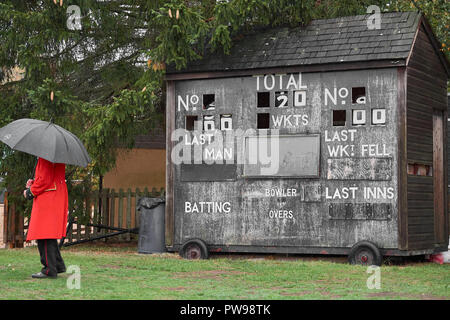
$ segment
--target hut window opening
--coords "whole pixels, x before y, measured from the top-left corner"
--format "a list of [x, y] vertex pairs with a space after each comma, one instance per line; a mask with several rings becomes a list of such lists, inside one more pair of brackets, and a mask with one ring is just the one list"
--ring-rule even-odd
[[270, 92], [258, 92], [257, 95], [257, 107], [260, 108], [266, 108], [270, 107]]
[[433, 175], [433, 169], [432, 165], [427, 164], [415, 163], [408, 163], [407, 170], [408, 175], [423, 176], [427, 176], [432, 177]]
[[257, 129], [269, 129], [270, 127], [270, 114], [268, 113], [258, 113], [257, 116]]
[[186, 116], [185, 123], [185, 129], [189, 131], [191, 131], [195, 130], [195, 124], [198, 120], [198, 116]]
[[355, 104], [365, 104], [366, 102], [366, 92], [365, 87], [353, 87], [352, 90], [352, 103]]
[[288, 93], [284, 91], [278, 91], [280, 92], [275, 92], [275, 107], [284, 108], [284, 107], [288, 107]]
[[206, 110], [214, 110], [215, 108], [215, 94], [204, 94], [203, 97], [203, 109]]
[[333, 110], [333, 126], [345, 126], [346, 124], [346, 110]]

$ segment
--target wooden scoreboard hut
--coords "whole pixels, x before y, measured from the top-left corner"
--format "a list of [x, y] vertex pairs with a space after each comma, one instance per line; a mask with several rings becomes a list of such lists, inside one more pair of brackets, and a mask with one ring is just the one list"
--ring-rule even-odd
[[423, 255], [448, 250], [447, 178], [447, 84], [449, 65], [426, 19], [417, 12], [381, 13], [381, 29], [370, 29], [367, 22], [368, 15], [313, 21], [306, 27], [266, 29], [247, 35], [235, 43], [228, 56], [220, 53], [210, 54], [180, 70], [169, 68], [167, 72], [166, 145], [166, 244], [169, 251], [178, 251], [187, 258], [206, 258], [209, 252], [241, 252], [346, 254], [352, 263], [380, 264], [383, 256]]

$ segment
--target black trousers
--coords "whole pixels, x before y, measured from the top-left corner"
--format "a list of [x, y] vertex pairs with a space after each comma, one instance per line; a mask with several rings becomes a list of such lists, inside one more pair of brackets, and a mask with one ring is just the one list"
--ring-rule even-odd
[[40, 260], [43, 266], [41, 272], [49, 276], [56, 276], [58, 272], [64, 272], [66, 268], [63, 260], [61, 256], [57, 240], [55, 239], [40, 239], [42, 240], [37, 240], [38, 248], [40, 256]]

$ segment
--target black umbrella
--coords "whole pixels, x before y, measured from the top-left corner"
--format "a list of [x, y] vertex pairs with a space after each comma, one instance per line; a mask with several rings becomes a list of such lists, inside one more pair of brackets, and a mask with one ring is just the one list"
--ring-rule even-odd
[[0, 129], [0, 140], [13, 149], [27, 153], [47, 160], [54, 163], [63, 163], [86, 167], [91, 160], [85, 148], [79, 139], [75, 135], [61, 127], [50, 122], [33, 119], [19, 119], [8, 124]]

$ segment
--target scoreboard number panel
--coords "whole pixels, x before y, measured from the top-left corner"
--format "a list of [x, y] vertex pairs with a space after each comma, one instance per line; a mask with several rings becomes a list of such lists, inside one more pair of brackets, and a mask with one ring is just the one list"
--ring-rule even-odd
[[306, 91], [294, 91], [294, 107], [302, 107], [306, 106]]

